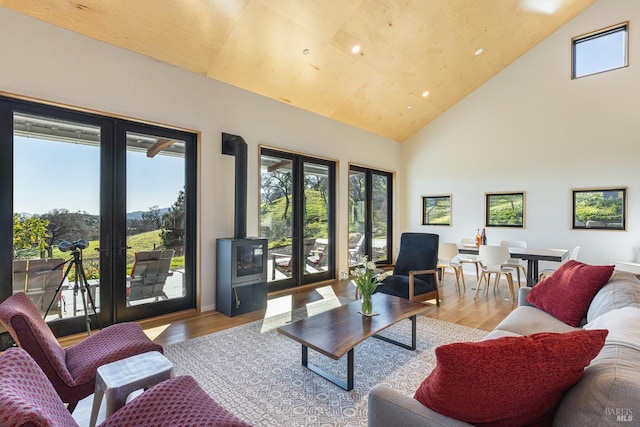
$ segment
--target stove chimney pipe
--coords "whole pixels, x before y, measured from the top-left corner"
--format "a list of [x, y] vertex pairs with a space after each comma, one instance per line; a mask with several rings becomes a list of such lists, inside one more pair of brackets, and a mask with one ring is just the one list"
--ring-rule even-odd
[[246, 237], [247, 220], [247, 144], [241, 136], [224, 133], [222, 133], [222, 154], [232, 155], [235, 156], [235, 207], [234, 238], [238, 239], [242, 239]]

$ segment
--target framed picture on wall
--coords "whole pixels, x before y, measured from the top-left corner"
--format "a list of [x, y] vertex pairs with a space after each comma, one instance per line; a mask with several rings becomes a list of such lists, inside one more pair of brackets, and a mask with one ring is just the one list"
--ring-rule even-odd
[[577, 189], [572, 189], [572, 229], [609, 230], [626, 230], [627, 188], [622, 188]]
[[425, 196], [422, 196], [422, 225], [451, 226], [452, 220], [451, 200], [453, 196], [449, 195], [429, 195]]
[[485, 227], [504, 227], [525, 228], [525, 192], [505, 192], [503, 193], [485, 193]]

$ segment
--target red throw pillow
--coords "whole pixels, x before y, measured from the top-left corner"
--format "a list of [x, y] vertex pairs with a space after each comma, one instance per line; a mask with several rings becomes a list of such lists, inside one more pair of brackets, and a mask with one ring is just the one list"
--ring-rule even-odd
[[570, 260], [562, 265], [550, 276], [534, 286], [528, 294], [525, 300], [571, 326], [578, 327], [585, 316], [590, 305], [595, 295], [608, 281], [614, 269], [614, 266], [593, 266]]
[[551, 425], [555, 410], [564, 393], [582, 377], [584, 369], [603, 347], [608, 330], [580, 330], [566, 333], [541, 333], [519, 337], [506, 337], [474, 343], [454, 343], [436, 348], [436, 367], [416, 391], [415, 399], [438, 413], [479, 426], [500, 426]]

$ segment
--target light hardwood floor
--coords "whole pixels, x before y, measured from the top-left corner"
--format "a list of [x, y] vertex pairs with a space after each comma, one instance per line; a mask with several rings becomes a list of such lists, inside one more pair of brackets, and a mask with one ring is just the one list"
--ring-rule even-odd
[[[474, 301], [475, 275], [466, 275], [467, 289], [459, 296], [456, 290], [453, 274], [446, 274], [441, 289], [441, 307], [428, 303], [425, 315], [434, 318], [488, 331], [490, 331], [516, 307], [511, 304], [505, 281], [501, 283], [496, 293], [492, 287], [487, 294], [482, 293]], [[265, 310], [232, 317], [228, 317], [215, 311], [200, 313], [191, 312], [175, 314], [158, 318], [144, 320], [139, 322], [147, 334], [156, 342], [164, 346], [222, 330], [264, 318]], [[354, 298], [355, 288], [349, 281], [334, 281], [314, 288], [310, 287], [269, 295], [269, 304], [286, 298], [292, 310], [304, 306], [308, 303], [320, 300], [330, 295]], [[63, 346], [71, 345], [85, 338], [87, 334], [79, 334], [59, 339]]]

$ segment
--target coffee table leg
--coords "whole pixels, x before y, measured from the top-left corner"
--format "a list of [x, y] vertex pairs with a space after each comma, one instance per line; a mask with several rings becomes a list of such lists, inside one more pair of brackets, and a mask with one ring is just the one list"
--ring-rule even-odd
[[408, 318], [411, 322], [412, 326], [412, 338], [411, 345], [405, 344], [400, 342], [377, 334], [372, 336], [381, 340], [394, 344], [403, 348], [411, 350], [415, 350], [417, 345], [416, 322], [416, 317], [415, 315]]
[[354, 385], [354, 349], [349, 350], [347, 354], [347, 381], [345, 382], [314, 365], [309, 363], [308, 358], [308, 347], [302, 344], [302, 365], [306, 368], [336, 385], [347, 391], [352, 390]]

